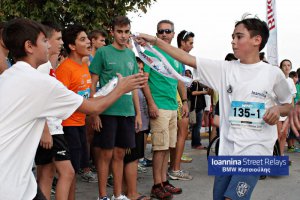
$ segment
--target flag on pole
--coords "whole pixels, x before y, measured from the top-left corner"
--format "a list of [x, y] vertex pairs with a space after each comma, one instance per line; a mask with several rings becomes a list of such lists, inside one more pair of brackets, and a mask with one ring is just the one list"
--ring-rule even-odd
[[269, 39], [267, 45], [267, 61], [271, 64], [275, 66], [278, 66], [278, 57], [277, 38], [277, 23], [276, 8], [276, 4], [275, 0], [267, 0], [266, 3], [266, 20], [269, 28], [270, 34]]

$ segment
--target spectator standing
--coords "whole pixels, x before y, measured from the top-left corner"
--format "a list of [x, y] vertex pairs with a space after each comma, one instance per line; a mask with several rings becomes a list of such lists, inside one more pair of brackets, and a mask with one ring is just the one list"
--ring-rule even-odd
[[[96, 165], [98, 173], [99, 185], [98, 183], [99, 195], [99, 200], [108, 200], [109, 198], [106, 191], [107, 179], [109, 171], [109, 167], [111, 162], [114, 184], [114, 188], [112, 200], [127, 200], [128, 198], [122, 194], [122, 189], [123, 171], [125, 151], [126, 149], [135, 147], [135, 132], [141, 128], [142, 123], [137, 90], [124, 95], [115, 103], [99, 116], [93, 116], [93, 126], [96, 132], [94, 136], [93, 143], [96, 155]], [[130, 20], [124, 16], [118, 16], [113, 19], [111, 27], [111, 33], [114, 38], [113, 44], [98, 49], [90, 66], [90, 70], [92, 78], [91, 96], [96, 92], [96, 85], [99, 80], [100, 82], [100, 87], [102, 87], [110, 81], [118, 72], [124, 76], [129, 76], [138, 72], [138, 68], [135, 56], [132, 50], [126, 47], [130, 36], [130, 28], [131, 30]]]
[[[90, 54], [90, 41], [87, 36], [85, 28], [79, 25], [71, 25], [64, 30], [62, 35], [64, 43], [64, 47], [68, 53], [68, 58], [61, 63], [56, 70], [56, 78], [60, 81], [69, 89], [87, 99], [89, 98], [90, 94], [91, 77], [90, 76], [87, 64], [82, 62], [82, 58]], [[84, 179], [88, 182], [97, 182], [97, 178], [95, 174], [93, 174], [89, 168], [88, 152], [86, 132], [85, 122], [86, 114], [79, 112], [75, 112], [67, 119], [62, 122], [64, 134], [69, 147], [71, 160], [75, 173], [79, 173], [80, 168], [84, 168], [85, 170], [82, 175], [82, 179]], [[74, 177], [70, 192], [69, 199], [75, 199], [76, 181]]]
[[[289, 79], [289, 74], [292, 68], [292, 64], [290, 60], [286, 59], [283, 59], [280, 64], [280, 68], [282, 71], [284, 75], [289, 86], [289, 90], [288, 90], [292, 95], [292, 99], [291, 97], [292, 103], [293, 106], [294, 104], [294, 97], [296, 97], [297, 90], [293, 81], [290, 77]], [[280, 155], [284, 156], [285, 145], [287, 141], [288, 130], [281, 131], [282, 129], [283, 122], [286, 120], [286, 117], [280, 117], [279, 121], [277, 124], [278, 138], [280, 149]], [[290, 147], [290, 151], [292, 151], [293, 147], [291, 145]]]
[[[145, 65], [145, 75], [149, 77], [148, 85], [145, 86], [144, 93], [148, 103], [150, 118], [150, 124], [152, 136], [153, 157], [152, 162], [154, 184], [151, 190], [151, 196], [158, 199], [172, 199], [174, 194], [178, 194], [182, 193], [182, 189], [173, 186], [167, 179], [167, 173], [169, 157], [169, 152], [175, 150], [177, 139], [177, 112], [178, 106], [176, 97], [177, 89], [179, 90], [179, 94], [181, 95], [183, 104], [182, 109], [182, 117], [187, 117], [188, 111], [185, 85], [181, 82], [164, 76], [151, 69], [149, 66]], [[170, 44], [175, 34], [173, 21], [163, 20], [157, 24], [157, 39], [163, 40], [166, 43]], [[168, 61], [170, 64], [177, 72], [182, 73], [182, 68], [181, 64], [156, 46], [153, 47], [160, 52]], [[151, 56], [156, 56], [147, 51], [145, 53]]]

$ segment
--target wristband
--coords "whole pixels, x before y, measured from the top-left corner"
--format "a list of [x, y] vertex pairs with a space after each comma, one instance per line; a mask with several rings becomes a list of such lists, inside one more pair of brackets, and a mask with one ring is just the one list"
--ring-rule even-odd
[[182, 103], [187, 102], [189, 101], [187, 99], [183, 99], [182, 102]]

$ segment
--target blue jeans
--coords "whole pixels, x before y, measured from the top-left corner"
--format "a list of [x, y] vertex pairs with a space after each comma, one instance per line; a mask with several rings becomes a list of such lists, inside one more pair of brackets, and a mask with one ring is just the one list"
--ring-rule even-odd
[[225, 176], [215, 176], [213, 192], [213, 199], [216, 200], [221, 200], [225, 199], [225, 197], [236, 200], [249, 200], [251, 199], [251, 195], [259, 179], [259, 176], [245, 176], [237, 175], [227, 176], [223, 175]]
[[202, 124], [202, 120], [203, 110], [202, 110], [198, 112], [196, 112], [196, 124], [193, 125], [192, 130], [192, 140], [191, 145], [193, 146], [197, 146], [202, 145], [201, 142], [200, 131]]

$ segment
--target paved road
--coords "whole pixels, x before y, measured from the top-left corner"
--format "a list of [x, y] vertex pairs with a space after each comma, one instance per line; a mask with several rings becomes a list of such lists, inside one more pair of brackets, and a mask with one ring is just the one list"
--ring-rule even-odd
[[[187, 141], [185, 153], [193, 158], [193, 163], [183, 163], [181, 167], [185, 170], [189, 170], [191, 175], [194, 177], [192, 181], [171, 181], [175, 186], [179, 186], [183, 188], [183, 193], [174, 197], [174, 199], [205, 200], [210, 200], [212, 197], [213, 177], [207, 175], [207, 169], [206, 152], [202, 150], [190, 149], [190, 141]], [[278, 177], [268, 177], [264, 180], [260, 180], [255, 189], [252, 196], [252, 199], [257, 200], [300, 200], [300, 153], [291, 153], [287, 154], [293, 162], [290, 168], [290, 176]], [[97, 183], [85, 183], [81, 181], [79, 176], [76, 196], [78, 200], [96, 200], [98, 194]], [[152, 180], [152, 172], [151, 168], [148, 168], [148, 173], [139, 174], [138, 185], [139, 192], [150, 196], [150, 190], [153, 183]], [[108, 194], [112, 195], [112, 189], [108, 188]], [[204, 139], [204, 144], [208, 143], [208, 139]], [[148, 146], [146, 154], [150, 151]]]

